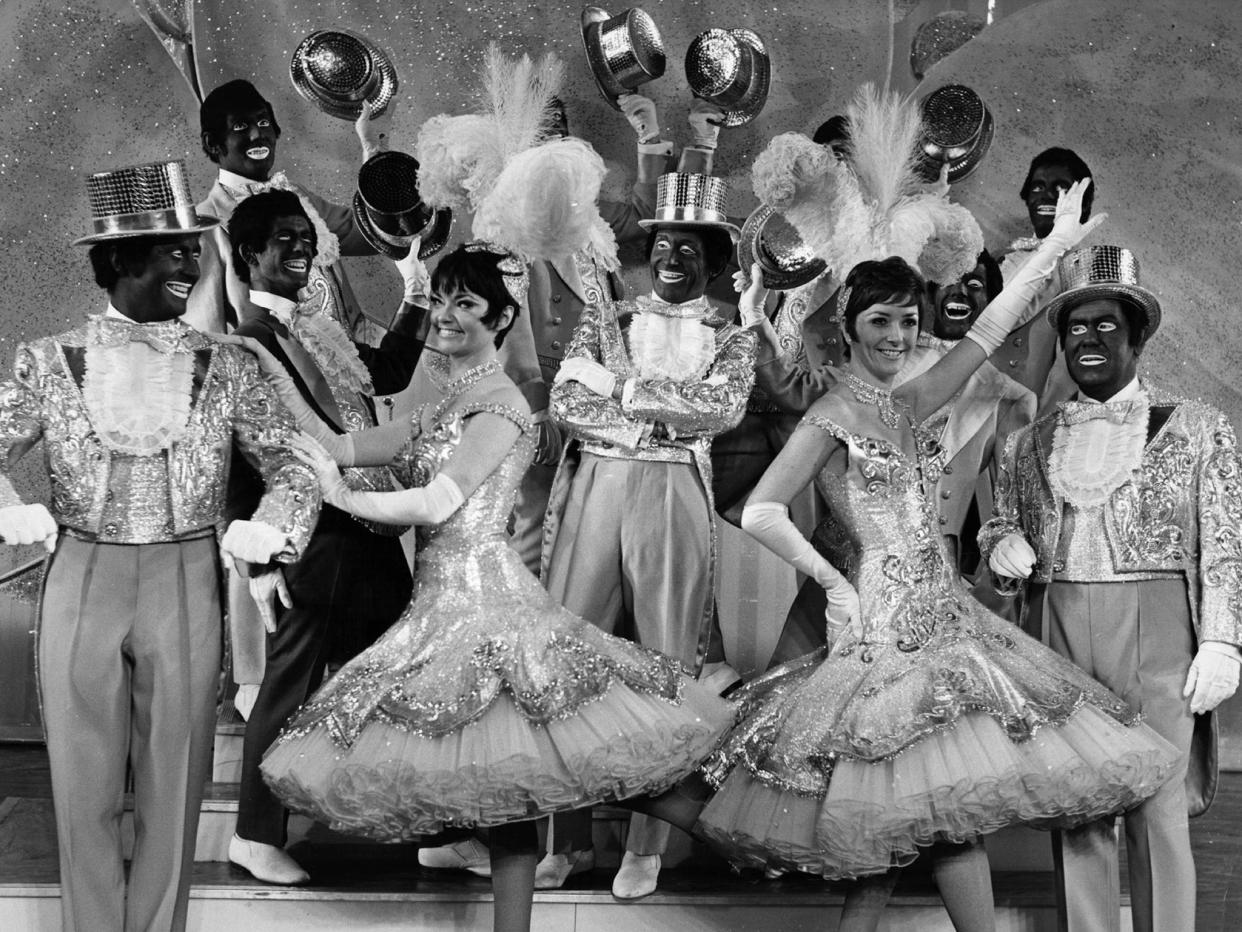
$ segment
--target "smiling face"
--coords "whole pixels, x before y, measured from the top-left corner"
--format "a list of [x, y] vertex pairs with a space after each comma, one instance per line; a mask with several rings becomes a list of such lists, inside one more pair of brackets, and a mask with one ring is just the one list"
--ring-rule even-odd
[[467, 359], [484, 356], [494, 351], [497, 331], [507, 327], [513, 318], [513, 309], [507, 306], [489, 326], [482, 320], [489, 314], [489, 305], [486, 299], [467, 289], [459, 289], [444, 293], [432, 293], [430, 304], [433, 343], [438, 351], [452, 358]]
[[1077, 180], [1068, 167], [1052, 163], [1037, 168], [1031, 173], [1024, 200], [1027, 206], [1030, 220], [1036, 236], [1045, 237], [1051, 232], [1059, 193], [1065, 191]]
[[265, 105], [237, 113], [229, 113], [226, 120], [224, 137], [212, 146], [219, 167], [255, 181], [266, 181], [269, 177], [276, 157], [276, 142], [278, 133], [270, 108]]
[[987, 270], [981, 261], [959, 280], [947, 286], [931, 284], [931, 303], [932, 313], [931, 330], [934, 336], [947, 340], [957, 340], [963, 338], [975, 320], [987, 305], [989, 298], [987, 290]]
[[295, 301], [297, 294], [307, 284], [312, 261], [316, 253], [316, 240], [313, 227], [305, 216], [299, 215], [277, 216], [272, 223], [272, 229], [261, 251], [243, 247], [242, 254], [249, 269], [251, 289], [268, 292]]
[[112, 260], [122, 274], [111, 294], [114, 306], [129, 318], [141, 322], [153, 322], [176, 319], [184, 314], [189, 293], [199, 277], [198, 259], [200, 254], [198, 233], [184, 236], [154, 239], [140, 271], [135, 263], [128, 264], [116, 258]]
[[1132, 381], [1136, 375], [1141, 346], [1132, 345], [1130, 322], [1120, 301], [1108, 298], [1100, 298], [1082, 304], [1070, 310], [1066, 317], [1063, 347], [1069, 373], [1084, 395], [1100, 401], [1108, 400]]
[[649, 266], [654, 292], [664, 301], [676, 304], [696, 299], [703, 295], [710, 279], [706, 246], [703, 237], [693, 229], [677, 228], [661, 228], [656, 231], [649, 259]]
[[881, 384], [889, 384], [906, 362], [916, 343], [919, 323], [919, 310], [917, 304], [903, 305], [883, 303], [872, 305], [859, 313], [853, 323], [853, 333], [845, 333], [849, 344], [851, 364], [859, 367], [871, 376], [871, 380]]

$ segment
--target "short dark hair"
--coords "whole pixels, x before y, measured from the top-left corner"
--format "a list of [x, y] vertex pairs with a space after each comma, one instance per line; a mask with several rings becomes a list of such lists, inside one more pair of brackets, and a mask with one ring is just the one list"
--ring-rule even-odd
[[[1130, 300], [1117, 294], [1111, 298], [1117, 301], [1127, 322], [1128, 331], [1127, 342], [1134, 347], [1142, 347], [1145, 342], [1143, 335], [1147, 320], [1147, 314]], [[1070, 313], [1077, 305], [1063, 309], [1057, 319], [1058, 341], [1063, 350], [1068, 330]]]
[[988, 301], [994, 300], [1003, 289], [1004, 284], [1002, 272], [999, 263], [986, 248], [977, 256], [977, 264], [982, 264], [985, 271], [985, 284]]
[[857, 264], [848, 274], [844, 287], [850, 290], [844, 311], [842, 325], [845, 332], [852, 340], [857, 340], [856, 319], [863, 311], [876, 304], [891, 304], [920, 307], [925, 285], [919, 273], [902, 258], [894, 256], [881, 260], [866, 260]]
[[272, 106], [248, 80], [236, 79], [216, 87], [206, 97], [200, 106], [200, 139], [205, 154], [214, 162], [219, 161], [212, 148], [224, 146], [224, 138], [228, 130], [227, 121], [230, 116], [266, 107], [271, 115], [274, 134], [279, 138], [281, 131]]
[[[705, 258], [708, 270], [708, 281], [714, 280], [726, 270], [735, 250], [735, 246], [731, 235], [727, 230], [717, 227], [703, 225], [692, 227], [682, 227], [697, 233], [703, 241]], [[658, 226], [649, 229], [644, 252], [645, 258], [649, 261], [657, 238], [663, 227]]]
[[128, 274], [139, 276], [145, 271], [146, 263], [152, 248], [160, 242], [161, 237], [150, 236], [130, 237], [93, 244], [88, 251], [96, 285], [111, 293], [123, 275], [113, 264], [113, 256], [126, 269]]
[[835, 115], [820, 125], [812, 136], [812, 141], [819, 145], [830, 145], [848, 143], [850, 136], [850, 122], [848, 117], [843, 115]]
[[242, 252], [242, 246], [258, 253], [262, 251], [274, 228], [276, 222], [280, 217], [301, 216], [311, 223], [311, 231], [314, 236], [314, 226], [303, 207], [297, 193], [285, 190], [273, 190], [247, 197], [237, 205], [227, 224], [234, 268], [240, 280], [246, 283], [250, 283], [250, 271]]
[[1084, 194], [1082, 220], [1086, 220], [1090, 215], [1095, 193], [1099, 187], [1097, 181], [1084, 160], [1072, 150], [1060, 147], [1051, 147], [1037, 154], [1031, 161], [1026, 178], [1020, 191], [1020, 199], [1025, 200], [1028, 196], [1033, 174], [1039, 168], [1053, 165], [1065, 168], [1076, 181], [1092, 176], [1092, 184]]
[[495, 345], [499, 348], [521, 312], [520, 304], [509, 289], [505, 273], [499, 263], [512, 258], [506, 254], [495, 252], [469, 244], [463, 244], [440, 260], [431, 276], [431, 290], [433, 294], [445, 295], [458, 291], [469, 291], [487, 302], [487, 312], [481, 319], [481, 323], [490, 330], [496, 325], [506, 307], [512, 307], [513, 315], [508, 324], [496, 330]]

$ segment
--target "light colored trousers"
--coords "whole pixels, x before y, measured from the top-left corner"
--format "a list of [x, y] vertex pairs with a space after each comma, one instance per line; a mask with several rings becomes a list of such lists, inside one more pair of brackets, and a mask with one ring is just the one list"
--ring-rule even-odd
[[[1091, 583], [1053, 582], [1047, 586], [1045, 608], [1050, 647], [1077, 664], [1143, 714], [1146, 723], [1183, 753], [1179, 768], [1155, 795], [1124, 815], [1134, 932], [1191, 932], [1195, 927], [1196, 879], [1190, 843], [1185, 778], [1194, 727], [1193, 715], [1182, 692], [1195, 647], [1186, 588], [1181, 578], [1146, 581]], [[1060, 927], [1069, 932], [1121, 932], [1118, 853], [1112, 818], [1054, 835]]]
[[[37, 652], [58, 836], [64, 932], [175, 932], [184, 928], [201, 796], [209, 767], [221, 649], [220, 574], [215, 536], [177, 543], [122, 545], [91, 543], [63, 534], [47, 573]], [[135, 839], [127, 898], [120, 831], [127, 764], [133, 773]]]

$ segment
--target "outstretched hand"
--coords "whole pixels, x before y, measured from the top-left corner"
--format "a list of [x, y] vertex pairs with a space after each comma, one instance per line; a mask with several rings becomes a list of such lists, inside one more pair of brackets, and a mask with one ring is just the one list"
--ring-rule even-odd
[[1084, 197], [1092, 182], [1091, 177], [1085, 177], [1059, 193], [1053, 225], [1049, 238], [1053, 238], [1062, 243], [1065, 249], [1071, 249], [1107, 219], [1107, 213], [1102, 213], [1090, 218], [1084, 223], [1081, 218]]
[[394, 113], [397, 107], [397, 100], [393, 98], [380, 115], [374, 115], [370, 101], [363, 100], [361, 112], [354, 124], [355, 132], [361, 144], [364, 162], [380, 152], [387, 150]]
[[253, 337], [233, 333], [215, 336], [216, 341], [220, 343], [240, 346], [255, 356], [263, 375], [269, 379], [286, 377], [288, 373], [285, 367], [266, 346]]
[[734, 273], [733, 280], [734, 289], [740, 294], [738, 305], [739, 315], [742, 327], [747, 327], [761, 322], [766, 316], [765, 310], [768, 290], [763, 283], [762, 269], [758, 262], [753, 262], [748, 273], [742, 270]]
[[291, 437], [289, 443], [290, 450], [296, 458], [311, 468], [315, 474], [325, 501], [337, 506], [348, 491], [343, 477], [337, 464], [326, 448], [307, 432], [300, 432]]

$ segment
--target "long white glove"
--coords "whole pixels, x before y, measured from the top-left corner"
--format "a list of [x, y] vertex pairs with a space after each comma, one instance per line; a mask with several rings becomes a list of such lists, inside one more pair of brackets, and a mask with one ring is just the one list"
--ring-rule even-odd
[[1076, 182], [1067, 190], [1059, 194], [1053, 228], [1034, 254], [982, 313], [966, 335], [989, 355], [1002, 345], [1010, 332], [1041, 309], [1034, 302], [1045, 282], [1054, 271], [1061, 256], [1085, 237], [1107, 218], [1107, 214], [1100, 214], [1085, 223], [1081, 222], [1082, 199], [1091, 181], [1089, 177]]
[[598, 362], [582, 357], [571, 357], [562, 363], [554, 379], [554, 384], [560, 384], [566, 381], [577, 381], [593, 393], [605, 397], [611, 397], [616, 386], [617, 376]]
[[789, 518], [787, 505], [775, 502], [748, 503], [743, 509], [741, 524], [743, 529], [775, 554], [812, 579], [825, 590], [827, 600], [828, 646], [848, 627], [856, 638], [864, 636], [858, 593], [848, 580], [814, 549]]
[[354, 123], [355, 132], [361, 144], [364, 162], [380, 152], [387, 151], [393, 117], [398, 101], [392, 98], [381, 115], [372, 116], [372, 107], [369, 101], [363, 100], [361, 113]]
[[221, 548], [225, 555], [239, 561], [256, 564], [267, 564], [288, 545], [288, 534], [264, 522], [245, 520], [235, 520], [230, 524], [221, 540]]
[[252, 337], [234, 334], [216, 336], [217, 342], [241, 345], [255, 356], [265, 380], [276, 393], [280, 400], [293, 416], [299, 428], [314, 437], [332, 456], [337, 463], [343, 466], [353, 465], [355, 461], [354, 443], [350, 434], [338, 434], [320, 419], [306, 401], [282, 363], [260, 342]]
[[426, 266], [419, 257], [419, 251], [421, 244], [421, 237], [414, 237], [408, 253], [404, 258], [395, 260], [395, 264], [402, 277], [404, 286], [403, 299], [406, 303], [426, 306], [430, 295], [431, 279]]
[[1026, 579], [1031, 575], [1036, 561], [1036, 553], [1022, 534], [1012, 533], [999, 540], [994, 548], [989, 559], [989, 568], [998, 575], [1017, 579]]
[[741, 326], [746, 327], [761, 323], [766, 317], [766, 303], [768, 291], [763, 284], [762, 268], [758, 262], [753, 262], [748, 274], [743, 269], [733, 274], [734, 289], [739, 293], [738, 307]]
[[58, 535], [58, 526], [48, 510], [44, 505], [37, 503], [0, 507], [0, 538], [4, 543], [12, 545], [24, 545], [41, 543], [49, 553], [54, 551]]
[[295, 455], [315, 471], [325, 501], [346, 512], [365, 519], [394, 524], [437, 525], [448, 519], [465, 501], [459, 486], [448, 476], [440, 472], [425, 487], [389, 492], [356, 491], [347, 486], [336, 464], [326, 450], [306, 433], [293, 439], [290, 446]]
[[650, 98], [634, 93], [621, 95], [618, 99], [618, 105], [637, 135], [639, 143], [646, 143], [657, 139], [660, 134], [656, 104]]
[[700, 98], [695, 98], [690, 105], [688, 116], [688, 123], [690, 127], [693, 147], [715, 151], [717, 146], [719, 131], [724, 118], [724, 111], [714, 104]]
[[[277, 598], [286, 609], [293, 605], [282, 568], [276, 567], [267, 571], [251, 575], [248, 580], [249, 592], [256, 605], [265, 630], [270, 634], [276, 632], [275, 602]], [[248, 718], [248, 711], [242, 718]]]
[[1212, 711], [1223, 701], [1234, 694], [1239, 684], [1239, 676], [1242, 660], [1236, 646], [1219, 641], [1204, 641], [1200, 646], [1190, 667], [1183, 693], [1183, 698], [1191, 698], [1191, 710], [1195, 715]]

